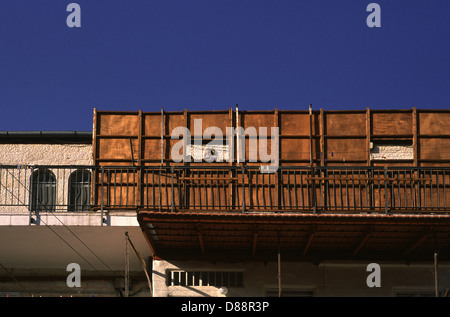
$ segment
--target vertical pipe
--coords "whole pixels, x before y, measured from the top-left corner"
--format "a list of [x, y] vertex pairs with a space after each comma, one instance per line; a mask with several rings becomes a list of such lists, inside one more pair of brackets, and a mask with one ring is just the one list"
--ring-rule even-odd
[[[5, 183], [4, 188], [7, 189], [8, 187], [8, 173], [5, 173]], [[5, 192], [5, 204], [7, 204], [8, 196], [8, 190], [3, 191]], [[15, 172], [13, 171], [12, 171], [11, 174]], [[13, 186], [12, 188], [14, 188]]]
[[127, 239], [128, 232], [125, 232], [126, 239], [125, 240], [126, 243], [125, 248], [125, 271], [124, 276], [125, 274], [124, 281], [124, 285], [125, 297], [128, 297], [129, 285], [129, 260], [128, 241], [128, 237]]
[[380, 170], [377, 170], [378, 184], [378, 204], [381, 211], [382, 206], [381, 203], [382, 205], [381, 192], [381, 183], [380, 174]]
[[278, 297], [281, 297], [282, 293], [281, 280], [281, 258], [280, 241], [280, 235], [278, 231], [278, 249], [277, 253], [278, 263], [278, 272], [277, 276], [278, 282]]
[[134, 154], [133, 151], [132, 139], [130, 136], [129, 140], [130, 146], [131, 156], [132, 166], [135, 166]]
[[167, 209], [169, 204], [168, 195], [169, 197], [168, 192], [168, 179], [167, 172], [168, 174], [168, 169], [164, 169], [165, 177], [165, 187], [166, 203], [166, 207]]
[[268, 195], [270, 207], [271, 210], [273, 207], [272, 203], [272, 199], [271, 184], [270, 179], [271, 174], [270, 173], [266, 175], [268, 175]]
[[348, 183], [348, 169], [346, 169], [345, 172], [345, 178], [346, 176], [345, 183], [346, 199], [346, 204], [345, 208], [348, 210], [350, 206], [349, 202], [349, 198]]
[[[32, 208], [29, 208], [29, 223], [27, 224], [31, 225], [32, 223], [32, 210], [34, 206], [34, 195], [36, 195], [33, 184], [34, 180], [34, 166], [31, 170], [30, 185], [29, 184], [31, 193], [29, 196], [30, 198], [29, 204]], [[7, 175], [6, 176], [7, 178]]]
[[385, 193], [384, 192], [385, 198], [385, 213], [388, 214], [388, 192], [387, 171], [387, 167], [384, 168], [384, 173]]
[[240, 161], [240, 144], [239, 127], [239, 119], [238, 104], [236, 104], [236, 138], [237, 142], [236, 149], [237, 162], [239, 165]]
[[104, 199], [104, 167], [102, 167], [101, 172], [101, 191], [100, 196], [101, 194], [101, 226], [103, 226], [103, 217]]
[[303, 191], [303, 177], [302, 173], [303, 174], [301, 170], [300, 169], [299, 175], [300, 173], [300, 189], [301, 195], [300, 193], [301, 202], [303, 209], [305, 209], [305, 205]]
[[443, 192], [444, 206], [442, 207], [446, 208], [446, 191], [445, 176], [446, 178], [445, 172], [445, 168], [443, 171]]
[[406, 210], [408, 208], [407, 195], [408, 197], [407, 192], [407, 180], [406, 182], [407, 177], [406, 168], [404, 171], [404, 180], [403, 178], [404, 184], [404, 194], [405, 202], [405, 206], [404, 206]]
[[265, 174], [261, 174], [262, 184], [262, 188], [263, 208], [266, 209], [267, 209], [265, 195], [265, 185], [264, 178]]
[[309, 130], [310, 148], [310, 165], [312, 168], [313, 164], [313, 149], [312, 132], [312, 104], [310, 104], [309, 107], [309, 119], [310, 123]]
[[242, 213], [246, 212], [245, 211], [245, 177], [244, 172], [245, 174], [245, 168], [243, 164], [242, 169]]
[[[356, 204], [355, 185], [355, 178], [354, 171], [353, 169], [351, 170], [352, 176], [352, 186], [353, 202], [353, 208], [356, 212], [357, 209]], [[360, 177], [359, 176], [358, 174], [358, 178], [360, 178]], [[360, 183], [360, 179], [359, 180], [358, 182]], [[358, 173], [359, 174], [359, 170]], [[361, 205], [360, 207], [362, 207]]]
[[155, 182], [155, 169], [152, 169], [152, 194], [153, 194], [152, 196], [153, 208], [156, 208], [155, 193], [156, 195]]
[[253, 180], [251, 170], [250, 168], [248, 171], [248, 190], [249, 196], [248, 194], [249, 204], [249, 209], [252, 209], [253, 205], [253, 200], [252, 183]]
[[[296, 174], [296, 170], [294, 168], [293, 172], [294, 182], [294, 204], [295, 208], [298, 208], [297, 199], [297, 191], [296, 176], [297, 178]], [[301, 173], [300, 171], [300, 175], [301, 177]]]
[[[161, 166], [163, 165], [164, 155], [163, 157], [164, 137], [164, 111], [162, 106], [161, 108]], [[185, 152], [185, 149], [184, 150]]]
[[311, 176], [312, 180], [311, 189], [311, 197], [313, 210], [314, 214], [316, 212], [315, 189], [315, 183], [314, 176], [315, 178], [315, 173], [313, 165], [313, 142], [312, 135], [313, 131], [312, 126], [313, 123], [312, 118], [312, 104], [310, 104], [309, 107], [309, 119], [310, 123], [309, 128], [310, 150], [310, 158]]
[[439, 179], [439, 170], [436, 170], [436, 177], [437, 193], [437, 207], [439, 210], [440, 206], [440, 196]]
[[173, 183], [174, 179], [174, 168], [175, 167], [171, 166], [171, 212], [173, 212], [174, 208], [174, 181]]
[[[287, 178], [287, 196], [289, 209], [291, 209], [291, 196], [290, 179], [290, 174], [289, 169], [286, 170]], [[283, 191], [282, 194], [283, 196]]]
[[434, 275], [435, 293], [435, 297], [438, 297], [438, 261], [438, 254], [436, 250], [434, 253]]
[[159, 170], [158, 180], [159, 186], [158, 185], [159, 191], [159, 202], [158, 207], [159, 211], [161, 211], [162, 205], [162, 187], [161, 183], [162, 179], [161, 168]]

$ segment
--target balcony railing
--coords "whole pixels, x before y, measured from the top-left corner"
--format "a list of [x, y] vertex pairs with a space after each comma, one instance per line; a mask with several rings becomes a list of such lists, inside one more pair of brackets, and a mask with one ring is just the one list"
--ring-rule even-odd
[[103, 166], [0, 166], [0, 211], [22, 210], [31, 212], [48, 211], [61, 211], [70, 212], [121, 209], [144, 209], [156, 211], [265, 212], [357, 213], [366, 212], [389, 213], [446, 213], [450, 211], [450, 168], [412, 167], [316, 167], [299, 166], [281, 167], [269, 174], [257, 166], [213, 166], [207, 164], [200, 166]]

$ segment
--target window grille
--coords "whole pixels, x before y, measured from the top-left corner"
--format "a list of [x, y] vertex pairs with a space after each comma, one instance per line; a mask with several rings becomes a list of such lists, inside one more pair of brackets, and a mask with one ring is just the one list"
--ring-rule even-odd
[[68, 211], [84, 211], [89, 210], [90, 206], [90, 189], [91, 175], [89, 171], [84, 169], [82, 170], [78, 170], [72, 173], [69, 178], [69, 200]]
[[30, 209], [33, 211], [54, 211], [56, 203], [56, 179], [54, 173], [47, 169], [38, 169], [32, 173], [30, 181], [31, 182], [30, 203]]
[[166, 271], [166, 286], [195, 286], [236, 287], [243, 287], [243, 271], [191, 271], [171, 270]]

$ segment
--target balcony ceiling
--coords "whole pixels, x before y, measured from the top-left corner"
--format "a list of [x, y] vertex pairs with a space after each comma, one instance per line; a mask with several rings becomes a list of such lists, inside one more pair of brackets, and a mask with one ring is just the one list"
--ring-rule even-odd
[[195, 254], [199, 259], [239, 261], [244, 260], [276, 260], [279, 246], [283, 260], [300, 260], [316, 262], [332, 260], [402, 261], [406, 262], [421, 261], [433, 261], [434, 251], [439, 250], [439, 260], [450, 260], [450, 215], [404, 215], [366, 214], [305, 214], [235, 213], [163, 212], [141, 211], [138, 216], [139, 222], [156, 257], [176, 259], [188, 258]]

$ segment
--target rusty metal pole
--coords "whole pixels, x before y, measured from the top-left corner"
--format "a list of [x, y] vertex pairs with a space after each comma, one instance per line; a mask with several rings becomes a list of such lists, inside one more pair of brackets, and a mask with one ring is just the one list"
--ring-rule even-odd
[[309, 117], [310, 125], [309, 129], [310, 129], [309, 133], [310, 145], [310, 161], [311, 169], [313, 166], [313, 144], [312, 135], [313, 131], [312, 127], [313, 123], [312, 118], [312, 104], [310, 104], [309, 107]]
[[282, 293], [281, 280], [281, 258], [280, 241], [280, 235], [278, 231], [278, 234], [278, 270], [278, 276], [277, 274], [278, 282], [278, 297], [281, 297]]
[[437, 297], [439, 296], [438, 291], [438, 258], [438, 254], [435, 250], [434, 255], [434, 274], [435, 292], [435, 297]]
[[161, 166], [163, 166], [164, 162], [164, 110], [162, 106], [161, 108]]
[[124, 285], [124, 296], [127, 297], [129, 296], [129, 259], [128, 240], [128, 232], [125, 232], [126, 239], [125, 240], [126, 245], [125, 246], [125, 258], [126, 256], [125, 260]]

